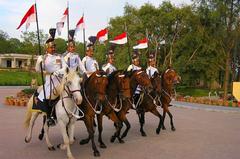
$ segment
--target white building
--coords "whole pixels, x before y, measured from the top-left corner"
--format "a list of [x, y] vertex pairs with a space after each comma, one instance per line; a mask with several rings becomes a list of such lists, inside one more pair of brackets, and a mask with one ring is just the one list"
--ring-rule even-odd
[[32, 62], [32, 66], [35, 66], [37, 60], [37, 56], [36, 55], [20, 54], [11, 53], [9, 54], [0, 54], [0, 68], [29, 68], [31, 65], [31, 60]]

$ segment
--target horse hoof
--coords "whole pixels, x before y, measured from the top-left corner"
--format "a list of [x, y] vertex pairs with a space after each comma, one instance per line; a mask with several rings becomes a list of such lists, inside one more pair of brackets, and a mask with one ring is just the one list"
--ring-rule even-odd
[[115, 141], [116, 137], [114, 136], [112, 136], [110, 140], [111, 144], [112, 143]]
[[55, 150], [54, 146], [48, 147], [48, 150], [51, 151], [55, 151], [56, 149]]
[[108, 147], [103, 143], [101, 145], [100, 143], [100, 148], [104, 148], [104, 149]]
[[29, 143], [30, 142], [30, 138], [28, 141], [26, 137], [25, 136], [25, 143]]
[[84, 139], [80, 141], [79, 144], [82, 145], [86, 144], [90, 141], [88, 139]]
[[100, 157], [100, 153], [97, 151], [95, 151], [94, 154], [95, 157]]
[[156, 134], [160, 134], [160, 130], [162, 129], [158, 128], [156, 130]]
[[172, 131], [176, 131], [175, 127], [172, 127], [171, 129]]
[[58, 148], [60, 149], [61, 144], [58, 144], [57, 147]]
[[120, 139], [119, 138], [119, 143], [123, 144], [124, 142], [125, 144], [124, 140]]
[[43, 134], [39, 134], [39, 135], [38, 139], [41, 140], [42, 140], [44, 135]]
[[144, 137], [146, 137], [147, 136], [145, 132], [143, 132], [140, 134]]
[[164, 127], [162, 127], [162, 130], [166, 130], [166, 128]]

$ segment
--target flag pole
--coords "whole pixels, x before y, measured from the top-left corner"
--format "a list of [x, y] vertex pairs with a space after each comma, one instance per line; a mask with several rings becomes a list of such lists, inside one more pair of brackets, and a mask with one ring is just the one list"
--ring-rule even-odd
[[130, 50], [130, 46], [129, 42], [128, 33], [126, 22], [125, 23], [125, 30], [127, 34], [127, 44], [129, 57], [129, 64], [131, 64], [131, 59]]
[[[85, 23], [84, 25], [85, 21], [83, 21], [83, 37], [84, 51], [84, 55], [86, 53], [86, 49], [85, 38]], [[84, 18], [84, 12], [82, 17]], [[83, 18], [83, 20], [84, 20], [84, 19]]]
[[[41, 48], [40, 39], [39, 26], [38, 21], [37, 6], [36, 2], [35, 0], [35, 4], [36, 18], [37, 30], [38, 44], [38, 54], [40, 57], [41, 53]], [[42, 82], [43, 88], [44, 98], [46, 101], [46, 96], [45, 87], [44, 82], [45, 84], [44, 80], [43, 69], [43, 62], [40, 63], [41, 75]], [[47, 102], [46, 104], [48, 104]]]
[[68, 11], [67, 18], [67, 32], [68, 38], [67, 38], [69, 41], [69, 1], [67, 1], [67, 7]]

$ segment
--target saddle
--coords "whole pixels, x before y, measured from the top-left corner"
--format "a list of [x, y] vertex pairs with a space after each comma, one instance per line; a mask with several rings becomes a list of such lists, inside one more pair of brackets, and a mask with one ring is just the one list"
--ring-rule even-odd
[[43, 112], [47, 114], [47, 117], [54, 117], [52, 118], [56, 119], [55, 108], [55, 106], [60, 99], [60, 96], [53, 100], [44, 100], [43, 102], [41, 101], [37, 98], [39, 94], [36, 90], [33, 97], [33, 105], [32, 109], [35, 110]]

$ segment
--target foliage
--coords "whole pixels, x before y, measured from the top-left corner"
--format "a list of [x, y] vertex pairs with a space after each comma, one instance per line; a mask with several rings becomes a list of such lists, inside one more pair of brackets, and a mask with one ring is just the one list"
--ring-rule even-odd
[[[202, 82], [201, 86], [211, 88], [212, 84], [217, 82], [222, 85], [223, 81], [223, 75], [225, 78], [224, 82], [228, 84], [229, 80], [228, 76], [235, 72], [231, 71], [232, 59], [237, 59], [237, 52], [240, 53], [240, 0], [225, 1], [219, 0], [193, 0], [193, 5], [174, 6], [170, 1], [165, 1], [160, 5], [156, 7], [149, 3], [145, 4], [139, 8], [133, 6], [129, 4], [124, 5], [124, 15], [111, 18], [108, 27], [110, 40], [122, 32], [127, 31], [128, 35], [128, 44], [116, 47], [115, 52], [115, 63], [118, 69], [126, 69], [130, 63], [130, 57], [133, 52], [132, 46], [136, 45], [136, 41], [148, 36], [149, 42], [149, 48], [140, 51], [141, 65], [146, 68], [147, 55], [150, 51], [157, 55], [157, 66], [161, 71], [165, 69], [170, 65], [173, 66], [182, 77], [182, 84], [190, 87], [194, 87]], [[11, 52], [36, 54], [37, 46], [37, 42], [36, 33], [32, 32], [28, 33], [23, 33], [22, 37], [23, 41], [9, 37], [6, 32], [0, 31], [0, 53], [6, 53]], [[101, 65], [106, 62], [106, 54], [110, 46], [109, 42], [104, 45], [97, 43], [95, 47], [95, 57]], [[56, 40], [58, 53], [63, 53], [66, 49], [66, 42], [60, 38]], [[82, 43], [76, 43], [77, 48], [76, 51], [83, 59], [84, 53], [84, 47]], [[42, 47], [45, 41], [47, 36], [42, 31], [40, 34]], [[163, 46], [160, 42], [163, 40], [167, 41]]]

